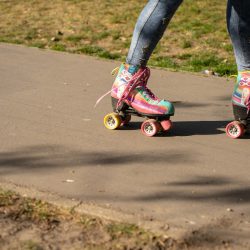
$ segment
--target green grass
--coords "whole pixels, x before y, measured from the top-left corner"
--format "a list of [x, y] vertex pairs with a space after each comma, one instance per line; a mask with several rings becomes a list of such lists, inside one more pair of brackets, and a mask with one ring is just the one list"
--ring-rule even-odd
[[66, 49], [65, 45], [60, 43], [57, 43], [53, 45], [52, 44], [51, 49], [58, 51], [66, 51]]
[[[128, 52], [134, 27], [138, 17], [147, 0], [138, 1], [132, 0], [124, 2], [96, 0], [92, 1], [78, 0], [56, 0], [51, 2], [39, 0], [22, 1], [14, 0], [10, 1], [0, 1], [0, 41], [5, 42], [23, 44], [36, 47], [76, 53], [82, 53], [109, 59], [124, 60]], [[227, 31], [225, 18], [226, 0], [185, 0], [173, 18], [163, 38], [150, 59], [149, 64], [174, 70], [194, 71], [198, 72], [207, 69], [215, 71], [222, 75], [235, 74], [236, 70], [232, 47]]]
[[111, 53], [105, 49], [101, 47], [97, 46], [86, 45], [76, 50], [77, 53], [83, 53], [85, 54], [98, 56], [102, 58], [113, 59], [119, 59], [120, 57], [120, 55], [119, 54]]
[[[119, 223], [121, 224], [110, 224], [106, 226], [107, 230], [113, 239], [119, 238], [122, 235], [131, 236], [135, 233], [134, 232], [139, 230], [139, 229], [136, 225], [130, 224], [125, 224]], [[142, 230], [141, 229], [140, 234], [146, 233]]]

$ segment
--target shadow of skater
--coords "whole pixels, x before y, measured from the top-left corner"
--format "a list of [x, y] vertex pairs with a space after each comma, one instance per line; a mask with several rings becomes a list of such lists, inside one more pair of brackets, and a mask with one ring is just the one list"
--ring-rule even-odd
[[[160, 137], [177, 136], [182, 136], [203, 135], [208, 135], [221, 134], [225, 133], [224, 130], [226, 126], [230, 121], [175, 121], [177, 122], [173, 122], [173, 128], [168, 132], [167, 132], [160, 134], [156, 135]], [[140, 122], [131, 122], [127, 125], [120, 128], [120, 130], [139, 130], [143, 121], [143, 120]]]
[[169, 133], [170, 136], [182, 136], [201, 135], [207, 135], [222, 134], [226, 132], [224, 130], [226, 126], [230, 121], [176, 121], [178, 122], [174, 122], [174, 126], [172, 130]]

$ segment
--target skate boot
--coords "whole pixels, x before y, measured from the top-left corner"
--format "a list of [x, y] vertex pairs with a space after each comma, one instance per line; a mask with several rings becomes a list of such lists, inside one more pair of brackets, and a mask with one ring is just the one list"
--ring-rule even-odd
[[250, 120], [250, 112], [249, 114], [250, 108], [250, 71], [247, 71], [243, 72], [239, 72], [238, 75], [237, 80], [234, 91], [232, 97], [233, 111], [235, 119], [236, 120], [228, 124], [226, 128], [226, 132], [228, 136], [235, 139], [236, 138], [242, 137], [245, 133], [245, 132], [249, 132]]
[[106, 115], [104, 119], [104, 125], [109, 129], [115, 129], [122, 125], [128, 124], [132, 115], [146, 118], [146, 120], [141, 124], [141, 132], [147, 136], [152, 136], [161, 131], [168, 131], [172, 127], [172, 123], [169, 117], [174, 115], [174, 107], [171, 102], [157, 98], [147, 87], [147, 82], [150, 76], [150, 70], [146, 67], [138, 67], [122, 64], [119, 70], [111, 90], [111, 100], [114, 113]]

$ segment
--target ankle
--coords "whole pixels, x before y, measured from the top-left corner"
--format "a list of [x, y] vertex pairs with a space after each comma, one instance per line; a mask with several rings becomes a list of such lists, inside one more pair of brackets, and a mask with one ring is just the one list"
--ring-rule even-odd
[[133, 75], [138, 72], [138, 71], [140, 68], [140, 66], [138, 66], [126, 63], [123, 63], [121, 66], [121, 68], [126, 70], [126, 71], [132, 75]]

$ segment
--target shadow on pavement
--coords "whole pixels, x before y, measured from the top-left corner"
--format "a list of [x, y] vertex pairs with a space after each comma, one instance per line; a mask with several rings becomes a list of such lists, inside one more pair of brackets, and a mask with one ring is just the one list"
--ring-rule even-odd
[[[219, 183], [221, 179], [216, 177], [211, 177], [215, 179], [213, 182], [208, 183], [205, 177], [199, 177], [202, 179], [199, 181], [195, 180], [186, 185], [182, 183], [178, 184], [176, 183], [174, 184], [176, 187], [179, 186], [176, 190], [166, 187], [166, 191], [155, 192], [149, 195], [137, 197], [135, 199], [140, 201], [147, 202], [153, 202], [161, 200], [171, 201], [169, 200], [178, 201], [184, 201], [205, 202], [212, 201], [220, 203], [240, 203], [242, 204], [250, 202], [250, 187], [248, 184], [240, 185], [243, 187], [236, 186], [228, 188], [227, 189], [227, 185], [233, 183], [233, 181], [222, 179], [222, 183], [220, 185]], [[208, 186], [221, 186], [222, 190], [218, 189], [208, 190]], [[196, 191], [194, 192], [186, 186], [191, 186], [196, 189]], [[170, 183], [168, 185], [172, 187], [173, 183]], [[199, 190], [197, 191], [197, 187]]]
[[140, 152], [125, 152], [119, 151], [115, 153], [110, 151], [79, 151], [70, 149], [56, 145], [48, 145], [46, 146], [34, 146], [21, 148], [14, 151], [0, 153], [0, 173], [4, 174], [13, 171], [41, 171], [56, 168], [62, 168], [74, 166], [75, 167], [101, 167], [124, 166], [128, 167], [133, 163], [138, 163], [144, 166], [149, 166], [153, 163], [165, 164], [164, 166], [177, 164], [183, 162], [191, 162], [190, 155], [186, 152], [180, 151], [171, 151], [159, 150], [152, 155], [152, 151]]
[[[159, 137], [180, 136], [205, 135], [209, 135], [220, 134], [226, 133], [222, 130], [224, 130], [226, 126], [230, 121], [174, 121], [173, 123], [173, 127], [171, 131], [157, 135]], [[141, 122], [131, 122], [127, 125], [123, 127], [120, 128], [120, 130], [139, 130], [143, 121], [143, 118]]]
[[176, 121], [178, 122], [174, 122], [174, 126], [172, 130], [168, 133], [172, 136], [182, 136], [201, 135], [206, 135], [221, 134], [226, 133], [223, 130], [229, 122], [230, 121]]
[[223, 177], [211, 176], [213, 177], [207, 176], [197, 176], [192, 179], [176, 182], [168, 182], [167, 185], [170, 186], [181, 186], [185, 187], [192, 186], [219, 186], [231, 183], [233, 182], [231, 179]]
[[[57, 168], [68, 168], [73, 166], [74, 168], [91, 167], [99, 168], [118, 167], [124, 167], [128, 168], [133, 164], [138, 164], [138, 166], [143, 168], [152, 166], [152, 163], [161, 165], [165, 167], [174, 167], [180, 163], [187, 162], [191, 164], [193, 160], [187, 152], [180, 151], [168, 151], [162, 150], [154, 153], [146, 151], [142, 153], [118, 152], [114, 153], [109, 151], [104, 152], [102, 151], [93, 152], [79, 151], [70, 149], [56, 145], [38, 146], [20, 148], [14, 151], [0, 153], [0, 172], [2, 176], [14, 173], [16, 174], [21, 173], [30, 172], [38, 174], [44, 171], [50, 171], [51, 173]], [[246, 203], [250, 202], [250, 187], [248, 183], [241, 183], [241, 185], [233, 180], [219, 176], [212, 176], [207, 177], [203, 176], [194, 177], [191, 179], [177, 182], [169, 182], [160, 186], [157, 191], [138, 196], [136, 195], [125, 197], [120, 196], [118, 200], [123, 201], [153, 202], [158, 201], [182, 201], [189, 200], [197, 202], [210, 201], [229, 203]], [[198, 191], [194, 193], [191, 192], [194, 186]], [[112, 198], [107, 194], [104, 198]], [[91, 197], [97, 199], [103, 199], [100, 197]], [[210, 186], [213, 189], [209, 191]], [[228, 187], [230, 184], [230, 190]]]
[[[70, 149], [56, 145], [36, 146], [20, 148], [14, 151], [0, 153], [0, 174], [4, 176], [14, 172], [15, 174], [29, 172], [36, 174], [46, 171], [52, 172], [56, 168], [68, 168], [73, 166], [74, 168], [91, 167], [99, 168], [118, 167], [124, 167], [128, 168], [133, 164], [138, 164], [138, 167], [149, 167], [153, 164], [159, 164], [165, 167], [173, 167], [179, 163], [188, 162], [191, 164], [193, 160], [187, 152], [179, 151], [168, 151], [162, 150], [154, 153], [146, 151], [142, 153], [118, 152], [114, 153], [109, 151], [104, 152], [100, 151], [94, 152], [79, 151]], [[246, 203], [250, 202], [250, 186], [246, 184], [239, 185], [228, 188], [228, 185], [237, 184], [232, 180], [227, 178], [215, 176], [205, 177], [207, 176], [199, 176], [191, 179], [177, 182], [169, 182], [159, 187], [158, 191], [144, 195], [129, 197], [119, 197], [119, 200], [130, 201], [154, 202], [155, 201], [168, 201], [172, 200], [177, 201], [182, 201], [189, 200], [198, 202], [205, 201], [213, 201], [226, 203], [230, 202], [237, 203], [237, 202]], [[194, 187], [200, 189], [195, 194], [189, 191]], [[208, 187], [219, 187], [219, 189], [214, 189], [208, 192]], [[98, 199], [101, 197], [93, 197]]]
[[[138, 195], [126, 197], [119, 196], [119, 201], [132, 202], [142, 202], [149, 205], [149, 203], [162, 202], [170, 202], [172, 201], [177, 202], [181, 202], [190, 201], [198, 203], [211, 202], [227, 204], [246, 204], [250, 202], [250, 184], [241, 182], [240, 183], [236, 182], [232, 179], [227, 178], [219, 176], [213, 176], [211, 177], [196, 177], [192, 180], [181, 182], [174, 182], [165, 184], [157, 187], [161, 191], [156, 191], [146, 194], [138, 196]], [[103, 199], [114, 199], [115, 197], [107, 194], [105, 197], [95, 196], [94, 199], [102, 200]], [[166, 191], [162, 190], [165, 189]]]

